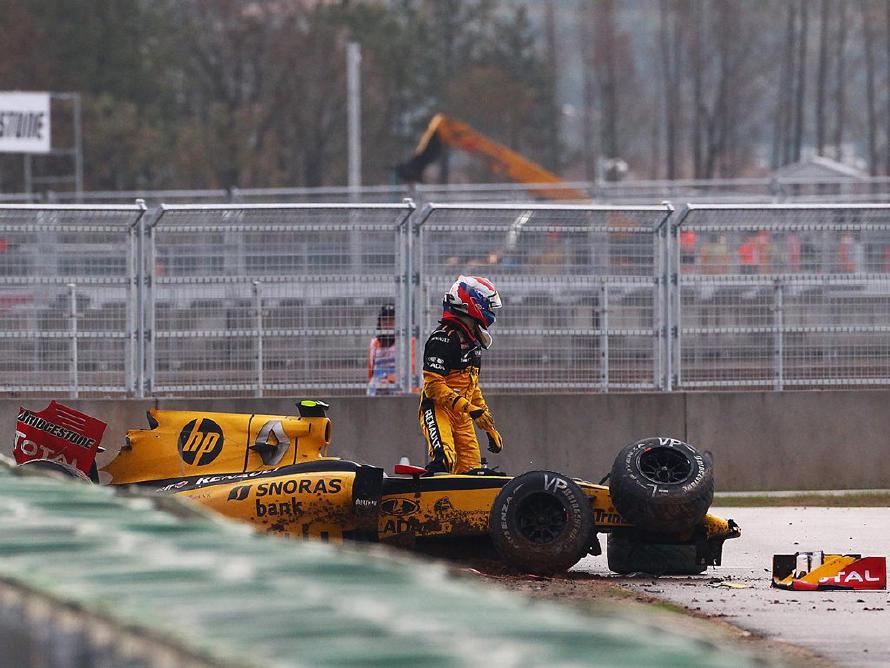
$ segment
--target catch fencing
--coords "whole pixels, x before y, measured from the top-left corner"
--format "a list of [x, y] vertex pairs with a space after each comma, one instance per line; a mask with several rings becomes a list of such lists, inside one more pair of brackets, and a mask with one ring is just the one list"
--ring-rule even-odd
[[377, 333], [377, 316], [383, 304], [394, 304], [396, 312], [407, 313], [404, 291], [397, 289], [404, 271], [401, 238], [412, 204], [395, 205], [247, 205], [163, 206], [149, 227], [152, 280], [147, 303], [150, 335], [147, 350], [148, 392], [159, 395], [206, 394], [269, 394], [298, 391], [363, 393], [367, 385], [367, 345]]
[[460, 272], [490, 277], [504, 297], [504, 307], [494, 328], [495, 343], [485, 355], [485, 386], [499, 391], [584, 390], [598, 391], [655, 389], [660, 386], [662, 313], [658, 306], [663, 300], [661, 228], [670, 214], [671, 207], [596, 207], [592, 206], [432, 204], [423, 211], [413, 227], [418, 293], [414, 299], [418, 338], [433, 329], [441, 314], [442, 296]]
[[[500, 288], [505, 304], [493, 329], [494, 345], [485, 355], [484, 386], [498, 392], [760, 389], [890, 386], [890, 205], [743, 205], [627, 206], [437, 203], [418, 208], [409, 199], [401, 203], [229, 204], [144, 206], [0, 205], [0, 391], [3, 395], [136, 396], [341, 395], [367, 392], [369, 343], [377, 337], [395, 343], [397, 393], [415, 392], [421, 383], [422, 344], [440, 316], [442, 295], [459, 274], [488, 276]], [[378, 317], [386, 304], [395, 308], [395, 324]]]
[[29, 205], [0, 205], [0, 388], [8, 397], [21, 394], [108, 395], [132, 394], [136, 391], [137, 303], [137, 227], [146, 209], [142, 204], [125, 206]]
[[687, 205], [670, 224], [677, 289], [672, 292], [671, 312], [674, 325], [671, 384], [679, 389], [737, 387], [765, 388], [890, 385], [890, 205], [863, 204], [840, 207], [825, 205], [787, 205], [780, 207], [721, 205]]

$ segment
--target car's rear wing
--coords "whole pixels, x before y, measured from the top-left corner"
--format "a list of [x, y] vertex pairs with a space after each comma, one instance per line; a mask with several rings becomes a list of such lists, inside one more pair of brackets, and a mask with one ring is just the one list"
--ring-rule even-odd
[[81, 474], [95, 480], [95, 457], [100, 448], [100, 443], [107, 425], [100, 420], [52, 400], [46, 409], [37, 412], [21, 407], [17, 419], [13, 456], [18, 466], [38, 461], [48, 462], [74, 473]]

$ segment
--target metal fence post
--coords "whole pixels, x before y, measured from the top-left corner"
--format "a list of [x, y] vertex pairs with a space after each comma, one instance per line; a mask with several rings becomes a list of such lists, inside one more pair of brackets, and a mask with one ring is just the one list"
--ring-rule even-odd
[[154, 230], [164, 211], [163, 204], [151, 223], [144, 228], [143, 243], [147, 248], [147, 253], [143, 261], [147, 263], [144, 279], [141, 284], [144, 291], [143, 301], [142, 350], [141, 367], [148, 373], [141, 387], [141, 398], [147, 390], [150, 396], [155, 388], [156, 360], [156, 341], [155, 330], [156, 318], [155, 297], [156, 251], [154, 239]]
[[774, 349], [774, 390], [779, 391], [783, 389], [784, 381], [784, 286], [781, 279], [775, 279], [774, 286], [773, 325]]
[[263, 321], [262, 304], [261, 281], [253, 281], [252, 286], [255, 314], [256, 346], [256, 381], [255, 396], [259, 397], [263, 396], [264, 379], [263, 374], [264, 361], [263, 348]]
[[422, 234], [423, 226], [434, 208], [430, 204], [426, 204], [420, 212], [415, 224], [411, 225], [411, 275], [412, 321], [411, 328], [412, 336], [416, 343], [413, 354], [414, 364], [412, 376], [415, 381], [411, 389], [423, 387], [422, 371], [423, 367], [423, 334], [420, 329], [422, 324], [426, 299], [423, 283], [425, 269], [423, 256], [424, 252]]
[[139, 329], [138, 328], [139, 289], [138, 278], [138, 265], [140, 256], [138, 246], [138, 219], [135, 224], [130, 227], [128, 234], [129, 239], [127, 265], [128, 284], [127, 291], [127, 344], [125, 350], [125, 378], [126, 392], [129, 396], [136, 396], [137, 388], [136, 372]]
[[608, 392], [609, 388], [609, 327], [608, 314], [609, 310], [608, 301], [608, 285], [604, 280], [600, 286], [600, 347], [601, 369], [601, 386], [603, 393]]
[[144, 244], [145, 222], [147, 208], [143, 199], [137, 199], [136, 203], [141, 209], [140, 215], [135, 224], [131, 228], [132, 241], [131, 248], [132, 255], [129, 270], [133, 292], [131, 301], [134, 305], [135, 310], [130, 311], [130, 319], [131, 339], [129, 364], [132, 384], [128, 384], [128, 389], [138, 398], [144, 398], [144, 361], [145, 293], [144, 288], [146, 259]]
[[691, 208], [688, 204], [671, 216], [666, 225], [668, 229], [665, 241], [665, 247], [666, 341], [666, 391], [672, 391], [680, 388], [682, 380], [681, 376], [682, 358], [681, 326], [682, 310], [682, 291], [680, 269], [680, 248], [679, 239], [680, 229]]
[[670, 223], [676, 212], [670, 201], [665, 200], [661, 203], [667, 208], [666, 214], [654, 231], [653, 247], [655, 270], [655, 289], [653, 297], [653, 317], [655, 329], [653, 360], [654, 358], [653, 383], [658, 390], [671, 391], [671, 375], [670, 360], [671, 354], [670, 317], [670, 260], [667, 240], [669, 236]]
[[70, 345], [70, 394], [71, 398], [78, 398], [79, 394], [78, 359], [78, 337], [77, 314], [77, 301], [76, 286], [73, 282], [66, 285], [69, 289], [70, 301], [69, 323]]
[[414, 380], [412, 372], [413, 366], [413, 352], [416, 345], [416, 338], [413, 333], [413, 286], [411, 278], [413, 245], [412, 241], [414, 218], [416, 211], [414, 203], [410, 198], [405, 198], [404, 203], [411, 208], [409, 215], [398, 225], [396, 242], [399, 255], [399, 273], [396, 277], [397, 289], [396, 320], [397, 352], [397, 376], [400, 393], [410, 394], [413, 390]]

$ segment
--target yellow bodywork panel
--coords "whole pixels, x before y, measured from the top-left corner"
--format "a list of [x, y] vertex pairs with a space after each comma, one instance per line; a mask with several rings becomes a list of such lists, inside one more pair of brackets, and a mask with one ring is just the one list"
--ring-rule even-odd
[[[450, 489], [392, 494], [384, 494], [381, 499], [378, 523], [378, 534], [381, 541], [399, 541], [406, 537], [465, 536], [487, 534], [491, 507], [499, 491], [499, 487], [476, 489]], [[479, 480], [471, 476], [449, 476], [449, 480], [454, 480], [457, 486], [461, 480]]]
[[582, 491], [590, 500], [594, 518], [594, 524], [597, 530], [632, 526], [620, 514], [614, 506], [612, 502], [608, 487], [597, 485], [576, 479], [574, 482], [578, 484]]
[[318, 538], [336, 541], [342, 540], [344, 532], [349, 532], [357, 528], [352, 503], [352, 493], [355, 473], [348, 471], [299, 473], [242, 480], [236, 482], [176, 492], [228, 517], [253, 524], [260, 530], [303, 538]]
[[292, 416], [159, 410], [151, 409], [148, 419], [155, 427], [144, 430], [130, 430], [127, 435], [127, 443], [115, 459], [102, 469], [111, 476], [111, 484], [121, 484], [199, 475], [267, 470], [291, 464], [325, 458], [331, 432], [330, 421], [327, 417], [304, 418]]

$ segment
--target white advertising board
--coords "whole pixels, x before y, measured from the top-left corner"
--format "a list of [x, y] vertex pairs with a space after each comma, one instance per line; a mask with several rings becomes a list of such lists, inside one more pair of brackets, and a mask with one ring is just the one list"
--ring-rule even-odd
[[50, 94], [45, 92], [0, 92], [0, 153], [49, 153], [51, 146], [50, 127]]

